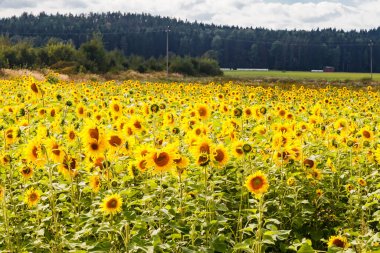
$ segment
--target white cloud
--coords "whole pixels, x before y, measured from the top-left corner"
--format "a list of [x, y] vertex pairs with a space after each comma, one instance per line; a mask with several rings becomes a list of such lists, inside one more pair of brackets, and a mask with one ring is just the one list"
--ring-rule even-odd
[[380, 24], [380, 0], [326, 0], [322, 1], [310, 0], [271, 0], [267, 1], [261, 0], [159, 0], [115, 0], [111, 1], [97, 0], [86, 1], [82, 0], [57, 0], [53, 1], [47, 0], [34, 1], [30, 0], [0, 0], [0, 17], [19, 15], [23, 12], [30, 12], [37, 14], [43, 11], [47, 13], [79, 13], [113, 11], [140, 13], [149, 13], [155, 15], [168, 16], [195, 21], [225, 25], [236, 25], [246, 27], [265, 27], [275, 29], [311, 29], [332, 27], [344, 30], [377, 28]]

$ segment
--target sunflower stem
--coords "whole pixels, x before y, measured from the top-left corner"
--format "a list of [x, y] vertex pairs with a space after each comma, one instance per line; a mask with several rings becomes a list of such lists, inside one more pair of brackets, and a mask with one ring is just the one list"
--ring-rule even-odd
[[10, 240], [11, 238], [9, 228], [9, 222], [7, 214], [6, 197], [6, 185], [4, 188], [4, 194], [2, 202], [3, 212], [4, 221], [5, 225], [6, 235], [5, 241], [7, 246], [5, 247], [8, 248], [9, 248], [9, 252], [13, 252], [12, 245], [11, 241]]
[[259, 204], [258, 209], [259, 213], [258, 222], [258, 227], [256, 235], [255, 245], [254, 250], [255, 253], [261, 253], [262, 251], [262, 237], [263, 233], [262, 229], [263, 221], [263, 208], [264, 200], [263, 202], [264, 197], [260, 195], [259, 200]]
[[[208, 193], [208, 185], [207, 178], [208, 180], [207, 170], [207, 166], [204, 166], [204, 188], [205, 194], [204, 192], [205, 209], [205, 220], [206, 226], [208, 226], [209, 223], [208, 218], [208, 203], [207, 199]], [[208, 243], [209, 232], [208, 228], [206, 228], [206, 246]]]
[[160, 172], [160, 193], [159, 210], [159, 229], [161, 229], [161, 228], [162, 222], [161, 224], [162, 219], [162, 215], [163, 199], [163, 188], [162, 184], [163, 178], [163, 172]]

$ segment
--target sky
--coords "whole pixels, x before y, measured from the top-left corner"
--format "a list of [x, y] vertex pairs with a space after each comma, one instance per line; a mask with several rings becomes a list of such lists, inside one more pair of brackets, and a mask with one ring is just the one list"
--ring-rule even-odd
[[49, 13], [82, 13], [115, 11], [137, 13], [146, 13], [177, 18], [184, 20], [223, 25], [233, 25], [243, 27], [260, 27], [272, 29], [287, 29], [308, 30], [320, 28], [334, 28], [346, 30], [356, 30], [377, 28], [380, 24], [380, 0], [264, 0], [140, 0], [25, 0], [0, 0], [0, 17], [18, 16], [24, 12], [36, 14], [42, 12]]

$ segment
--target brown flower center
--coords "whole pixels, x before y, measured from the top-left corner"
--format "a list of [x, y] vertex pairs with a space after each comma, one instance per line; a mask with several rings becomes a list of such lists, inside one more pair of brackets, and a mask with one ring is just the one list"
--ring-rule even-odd
[[334, 246], [344, 248], [345, 244], [341, 239], [337, 238], [331, 243], [334, 245]]
[[70, 130], [69, 137], [72, 141], [75, 137], [75, 133], [72, 131], [71, 132]]
[[99, 139], [99, 130], [96, 128], [92, 129], [90, 129], [89, 132], [90, 137], [97, 140]]
[[254, 177], [256, 178], [252, 178], [250, 182], [251, 187], [255, 190], [256, 190], [260, 189], [263, 185], [264, 183], [262, 178], [260, 177]]
[[205, 153], [210, 154], [210, 145], [209, 147], [208, 143], [204, 143], [200, 146], [199, 150], [201, 153]]
[[57, 156], [61, 155], [60, 154], [59, 146], [56, 144], [54, 145], [53, 145], [52, 149], [52, 153]]
[[29, 199], [32, 203], [33, 202], [37, 200], [38, 199], [38, 195], [34, 192], [30, 194]]
[[222, 150], [218, 149], [217, 151], [216, 149], [216, 156], [215, 154], [214, 159], [218, 162], [222, 162], [225, 156], [224, 152]]
[[96, 143], [91, 143], [90, 147], [93, 151], [97, 151], [99, 149], [99, 145]]
[[117, 136], [111, 136], [110, 141], [109, 139], [109, 144], [112, 146], [120, 146], [122, 144], [122, 140]]
[[38, 88], [36, 84], [34, 82], [30, 87], [34, 93], [38, 93]]
[[371, 135], [368, 131], [364, 130], [363, 132], [363, 136], [368, 139], [369, 137], [370, 139]]
[[115, 209], [117, 207], [118, 201], [114, 198], [110, 199], [107, 203], [107, 208], [111, 209]]
[[153, 159], [156, 165], [160, 167], [162, 167], [168, 164], [170, 159], [169, 155], [165, 152], [161, 152], [157, 157], [157, 153], [154, 154]]

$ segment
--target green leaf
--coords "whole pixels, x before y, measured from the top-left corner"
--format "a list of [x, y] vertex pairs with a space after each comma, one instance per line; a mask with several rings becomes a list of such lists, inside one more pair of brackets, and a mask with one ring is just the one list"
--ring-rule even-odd
[[315, 253], [315, 252], [311, 245], [310, 245], [306, 243], [304, 243], [297, 252], [298, 253]]

